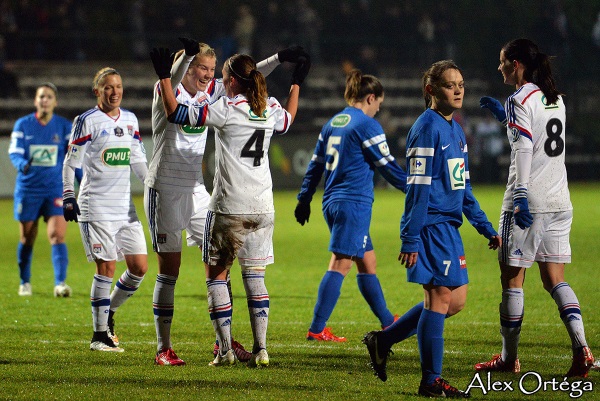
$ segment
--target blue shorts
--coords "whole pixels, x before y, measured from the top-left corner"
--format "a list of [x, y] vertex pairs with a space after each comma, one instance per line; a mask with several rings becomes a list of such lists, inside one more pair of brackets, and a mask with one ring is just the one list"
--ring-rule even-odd
[[373, 250], [373, 246], [370, 237], [369, 230], [371, 218], [372, 208], [370, 204], [357, 202], [345, 201], [336, 201], [329, 203], [324, 207], [323, 212], [331, 234], [329, 250], [334, 253], [346, 255], [359, 258], [363, 258], [365, 252]]
[[463, 244], [460, 235], [458, 227], [448, 223], [441, 223], [424, 227], [421, 233], [421, 242], [419, 248], [417, 261], [416, 265], [411, 268], [407, 269], [407, 275], [408, 281], [421, 284], [432, 284], [438, 286], [446, 286], [450, 287], [463, 285], [468, 283], [468, 276]]
[[32, 194], [14, 194], [14, 216], [15, 220], [23, 222], [32, 221], [37, 221], [39, 217], [43, 216], [45, 221], [52, 216], [58, 215], [62, 216], [63, 214], [62, 206], [63, 202], [62, 196], [62, 192], [58, 193], [42, 194], [30, 195]]

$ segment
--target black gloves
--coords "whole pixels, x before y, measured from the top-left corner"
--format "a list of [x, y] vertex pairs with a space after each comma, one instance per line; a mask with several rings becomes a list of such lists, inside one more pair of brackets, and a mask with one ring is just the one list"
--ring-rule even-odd
[[306, 77], [307, 76], [311, 66], [310, 57], [300, 56], [297, 63], [292, 76], [292, 85], [296, 84], [300, 86], [303, 82]]
[[298, 63], [300, 57], [309, 58], [309, 55], [304, 50], [301, 46], [292, 46], [282, 50], [277, 53], [280, 64], [281, 63], [285, 62]]
[[186, 56], [193, 56], [199, 53], [199, 42], [194, 39], [185, 37], [179, 37], [178, 39], [183, 43], [185, 51]]
[[299, 201], [295, 209], [294, 214], [297, 221], [297, 222], [303, 226], [305, 223], [309, 221], [310, 211], [310, 203], [305, 202], [301, 202]]
[[80, 215], [80, 211], [79, 207], [75, 198], [67, 198], [63, 200], [63, 214], [66, 221], [73, 221], [77, 222], [78, 220], [77, 216]]
[[156, 73], [158, 75], [159, 79], [170, 78], [171, 73], [170, 73], [172, 66], [174, 58], [174, 54], [171, 56], [169, 48], [153, 48], [150, 54], [151, 59]]

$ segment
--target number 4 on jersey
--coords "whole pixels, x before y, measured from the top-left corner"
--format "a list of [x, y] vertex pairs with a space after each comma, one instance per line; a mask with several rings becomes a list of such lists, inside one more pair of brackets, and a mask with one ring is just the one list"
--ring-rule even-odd
[[265, 130], [255, 130], [253, 134], [246, 143], [243, 148], [241, 152], [241, 157], [246, 158], [254, 158], [253, 166], [256, 167], [260, 166], [264, 154], [263, 147], [265, 134]]

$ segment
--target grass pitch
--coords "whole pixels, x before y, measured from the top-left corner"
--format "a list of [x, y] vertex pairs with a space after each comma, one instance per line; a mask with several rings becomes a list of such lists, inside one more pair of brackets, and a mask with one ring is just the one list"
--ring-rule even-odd
[[[45, 233], [45, 224], [41, 222], [32, 265], [33, 297], [19, 297], [16, 258], [19, 225], [12, 219], [12, 200], [0, 200], [0, 215], [5, 218], [0, 230], [1, 285], [0, 290], [0, 399], [5, 400], [140, 400], [144, 399], [245, 400], [366, 400], [415, 399], [421, 372], [416, 338], [395, 345], [388, 363], [388, 381], [383, 383], [372, 375], [365, 346], [361, 342], [363, 333], [378, 328], [378, 322], [357, 290], [354, 270], [345, 280], [339, 301], [329, 323], [336, 334], [348, 337], [348, 343], [336, 344], [305, 341], [319, 283], [329, 263], [328, 232], [320, 211], [319, 196], [313, 201], [311, 221], [303, 228], [294, 221], [295, 192], [276, 192], [275, 264], [268, 268], [266, 278], [271, 300], [268, 348], [272, 364], [266, 369], [251, 369], [242, 364], [229, 368], [211, 368], [206, 365], [212, 358], [213, 330], [208, 316], [204, 275], [199, 249], [184, 248], [181, 274], [177, 283], [172, 337], [177, 354], [188, 363], [186, 367], [160, 367], [152, 365], [156, 342], [152, 311], [152, 294], [157, 270], [155, 255], [149, 252], [149, 271], [138, 292], [116, 314], [116, 330], [126, 351], [121, 354], [90, 352], [89, 347], [92, 332], [89, 294], [94, 265], [86, 261], [76, 224], [70, 223], [67, 237], [70, 261], [67, 283], [73, 288], [72, 298], [54, 298], [50, 250]], [[525, 284], [525, 316], [520, 345], [521, 375], [493, 374], [491, 380], [510, 383], [511, 391], [504, 384], [497, 387], [506, 391], [487, 391], [487, 377], [481, 377], [486, 395], [480, 386], [472, 389], [472, 398], [496, 400], [565, 400], [583, 394], [580, 399], [600, 399], [599, 372], [591, 372], [587, 382], [560, 385], [571, 361], [570, 342], [554, 303], [541, 286], [537, 267], [531, 268]], [[462, 229], [470, 280], [469, 296], [465, 310], [445, 323], [444, 377], [463, 390], [474, 380], [473, 363], [486, 360], [501, 350], [498, 310], [501, 295], [496, 253], [487, 249], [487, 242], [466, 222]], [[573, 263], [567, 267], [567, 280], [579, 296], [589, 345], [600, 357], [600, 314], [598, 298], [600, 246], [600, 184], [571, 184], [575, 214], [571, 238]], [[397, 261], [399, 246], [399, 224], [405, 197], [396, 190], [377, 190], [371, 232], [378, 259], [378, 273], [390, 310], [401, 314], [423, 298], [421, 287], [407, 283], [404, 268]], [[252, 339], [239, 265], [232, 267], [234, 302], [233, 335], [250, 349]], [[476, 186], [475, 193], [491, 221], [497, 226], [503, 187]], [[141, 199], [137, 197], [138, 213], [145, 224]], [[120, 263], [116, 275], [126, 267]]]

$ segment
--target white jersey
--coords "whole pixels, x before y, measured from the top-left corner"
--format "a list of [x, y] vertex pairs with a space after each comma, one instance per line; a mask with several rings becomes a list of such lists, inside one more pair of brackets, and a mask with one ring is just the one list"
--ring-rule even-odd
[[[547, 105], [544, 94], [536, 84], [528, 83], [520, 88], [507, 99], [505, 106], [508, 122], [508, 137], [511, 148], [511, 161], [507, 185], [502, 207], [503, 211], [513, 211], [513, 193], [516, 187], [526, 189], [530, 213], [556, 212], [572, 209], [568, 186], [565, 162], [565, 142], [566, 120], [565, 106], [561, 96], [555, 104]], [[517, 150], [531, 155], [530, 164], [520, 167], [521, 171], [517, 171], [516, 162]]]
[[146, 163], [146, 155], [139, 132], [138, 120], [133, 113], [121, 108], [119, 116], [115, 119], [95, 107], [78, 116], [74, 119], [69, 148], [63, 164], [76, 168], [83, 168], [83, 178], [79, 189], [78, 202], [81, 214], [78, 219], [80, 222], [103, 221], [134, 221], [138, 220], [131, 197], [130, 182], [130, 164]]
[[189, 108], [189, 119], [192, 126], [208, 126], [216, 128], [216, 168], [214, 180], [214, 187], [209, 207], [211, 211], [224, 214], [261, 214], [274, 212], [272, 185], [268, 155], [270, 140], [273, 134], [282, 134], [288, 131], [291, 121], [291, 115], [273, 98], [268, 98], [266, 109], [262, 116], [253, 115], [245, 95], [238, 95], [232, 99], [223, 97], [214, 103]]
[[[207, 127], [202, 126], [198, 127], [168, 123], [160, 92], [160, 86], [158, 82], [154, 85], [154, 94], [152, 107], [153, 151], [145, 184], [150, 187], [159, 190], [166, 190], [174, 192], [190, 192], [204, 191], [204, 183], [202, 171], [202, 162], [206, 144], [207, 134]], [[194, 57], [184, 55], [174, 63], [172, 70], [172, 84], [178, 103], [189, 105], [209, 103], [225, 95], [225, 89], [221, 79], [213, 79], [209, 84], [205, 92], [199, 91], [193, 96], [188, 93], [180, 82]]]

